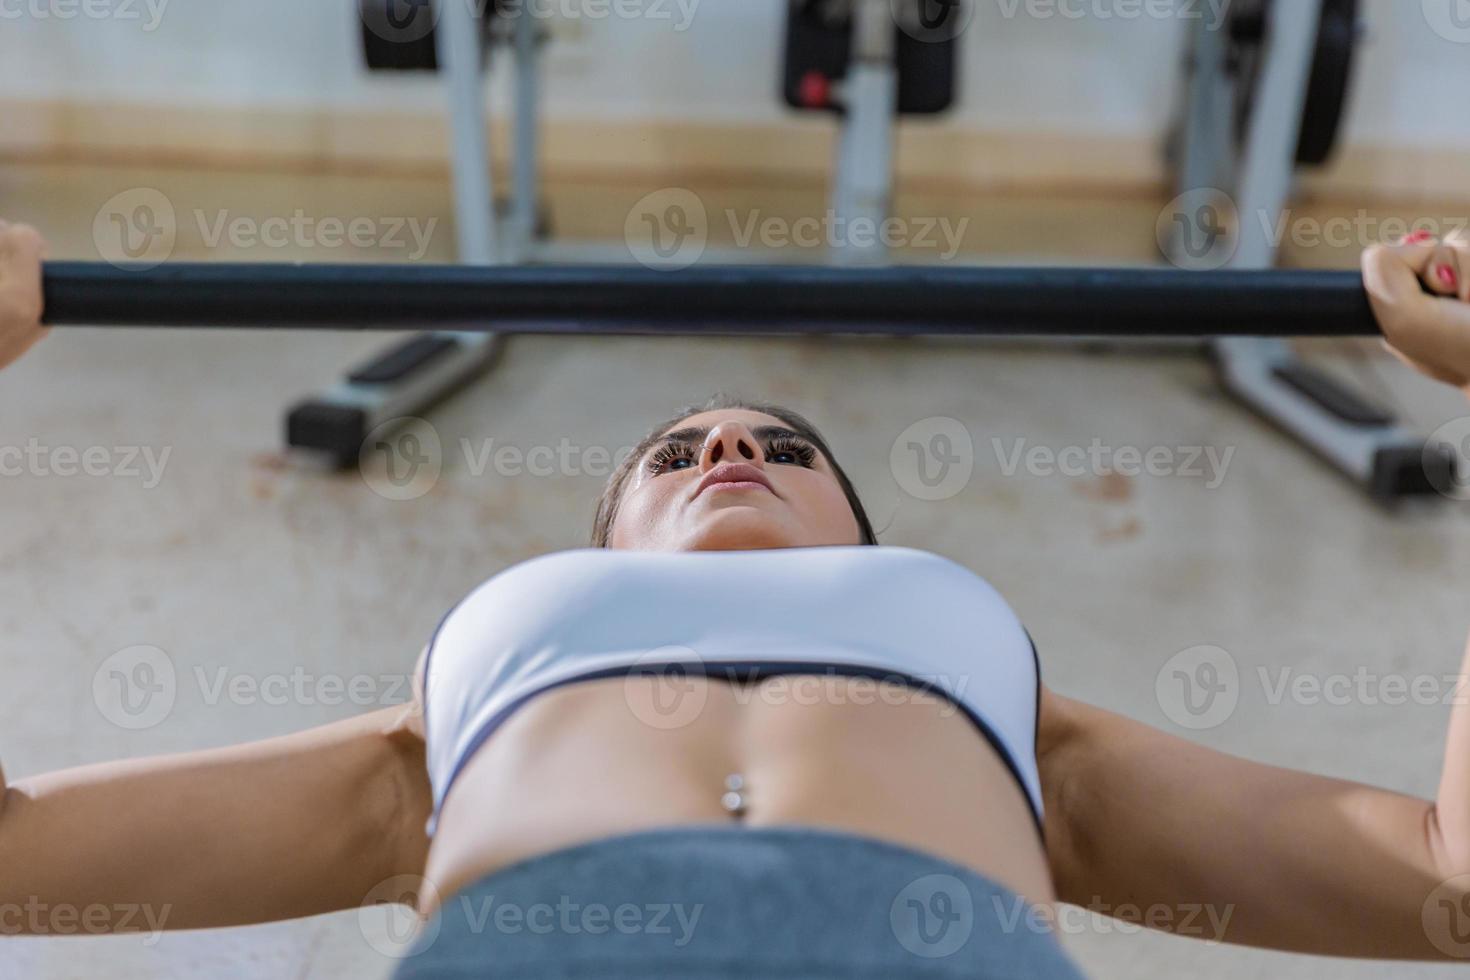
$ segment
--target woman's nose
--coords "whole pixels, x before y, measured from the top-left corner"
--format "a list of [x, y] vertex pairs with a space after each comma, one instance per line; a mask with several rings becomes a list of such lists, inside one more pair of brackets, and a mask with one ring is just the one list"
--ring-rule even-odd
[[722, 463], [743, 463], [763, 468], [764, 454], [757, 440], [746, 425], [731, 420], [715, 426], [706, 437], [701, 453], [700, 468], [706, 471]]

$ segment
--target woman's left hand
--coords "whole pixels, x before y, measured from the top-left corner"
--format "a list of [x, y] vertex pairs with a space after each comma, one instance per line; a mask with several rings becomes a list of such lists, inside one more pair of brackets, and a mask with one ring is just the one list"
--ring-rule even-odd
[[1454, 236], [1441, 240], [1421, 231], [1394, 245], [1377, 245], [1365, 251], [1362, 262], [1365, 284], [1375, 313], [1391, 351], [1427, 376], [1470, 392], [1470, 242]]

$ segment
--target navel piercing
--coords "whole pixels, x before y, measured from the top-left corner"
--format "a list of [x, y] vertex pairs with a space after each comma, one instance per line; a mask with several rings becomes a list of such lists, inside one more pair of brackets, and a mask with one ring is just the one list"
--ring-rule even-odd
[[740, 774], [730, 774], [725, 781], [726, 792], [721, 796], [721, 804], [732, 816], [738, 818], [744, 815], [746, 810], [746, 805], [744, 793], [745, 781]]

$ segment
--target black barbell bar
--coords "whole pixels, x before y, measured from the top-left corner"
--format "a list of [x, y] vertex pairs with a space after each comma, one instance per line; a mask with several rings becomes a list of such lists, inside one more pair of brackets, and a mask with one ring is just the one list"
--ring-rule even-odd
[[1092, 337], [1369, 336], [1379, 334], [1359, 273], [1350, 271], [1189, 271], [1149, 268], [884, 267], [880, 268], [701, 266], [669, 272], [637, 266], [510, 266], [167, 263], [153, 268], [131, 268], [104, 263], [48, 262], [44, 270], [45, 320], [52, 325], [355, 330], [433, 329], [518, 333], [670, 335], [906, 334], [919, 335], [1016, 335]]

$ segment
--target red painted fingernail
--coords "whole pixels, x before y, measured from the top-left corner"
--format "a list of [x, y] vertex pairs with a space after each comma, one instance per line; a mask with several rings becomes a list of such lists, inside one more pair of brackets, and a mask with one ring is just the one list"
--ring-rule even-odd
[[1424, 243], [1433, 239], [1433, 235], [1429, 231], [1421, 229], [1414, 232], [1408, 235], [1402, 240], [1402, 244], [1413, 245]]
[[1451, 265], [1439, 265], [1436, 270], [1436, 274], [1441, 283], [1447, 288], [1452, 289], [1458, 288], [1458, 276], [1456, 271]]

